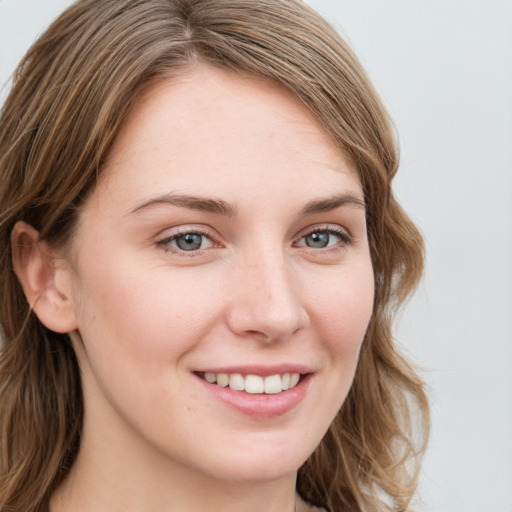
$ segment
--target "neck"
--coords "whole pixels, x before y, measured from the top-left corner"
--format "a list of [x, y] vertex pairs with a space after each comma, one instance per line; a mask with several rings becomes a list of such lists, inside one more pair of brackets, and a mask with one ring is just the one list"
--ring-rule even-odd
[[51, 498], [49, 512], [138, 512], [142, 509], [146, 512], [189, 512], [193, 510], [207, 510], [211, 512], [292, 512], [300, 510], [295, 492], [296, 472], [270, 482], [253, 481], [247, 482], [222, 480], [214, 475], [202, 473], [178, 463], [172, 462], [154, 450], [135, 449], [132, 442], [120, 444], [111, 439], [101, 441], [89, 439], [84, 431], [80, 453], [70, 473]]
[[227, 482], [193, 478], [185, 471], [177, 478], [171, 477], [150, 482], [135, 478], [128, 479], [126, 473], [103, 479], [104, 471], [97, 475], [86, 475], [79, 470], [73, 471], [54, 494], [50, 502], [50, 512], [138, 512], [142, 509], [146, 512], [190, 512], [190, 510], [207, 510], [211, 512], [292, 512], [300, 510], [301, 506], [296, 505], [300, 502], [295, 493], [295, 481], [290, 479], [269, 483], [253, 483]]

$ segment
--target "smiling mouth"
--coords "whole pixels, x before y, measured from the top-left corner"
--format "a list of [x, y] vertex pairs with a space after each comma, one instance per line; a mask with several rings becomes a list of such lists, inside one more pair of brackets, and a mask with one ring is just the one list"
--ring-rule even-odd
[[251, 394], [278, 394], [294, 388], [300, 382], [302, 375], [298, 373], [288, 373], [265, 376], [261, 376], [253, 374], [243, 375], [239, 373], [220, 373], [198, 372], [197, 375], [209, 383], [224, 388], [228, 387], [232, 390], [237, 391], [242, 391]]

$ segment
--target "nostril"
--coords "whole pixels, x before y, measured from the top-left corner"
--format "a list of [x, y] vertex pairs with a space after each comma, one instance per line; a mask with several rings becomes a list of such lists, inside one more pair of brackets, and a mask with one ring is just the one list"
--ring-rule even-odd
[[281, 309], [281, 313], [275, 310], [269, 310], [266, 304], [239, 305], [233, 307], [228, 317], [228, 324], [232, 332], [240, 336], [256, 339], [263, 342], [273, 343], [288, 339], [298, 333], [309, 325], [309, 317], [306, 312], [299, 304], [290, 305], [288, 311]]
[[309, 315], [305, 309], [302, 298], [296, 289], [296, 281], [289, 274], [291, 269], [284, 260], [279, 262], [267, 255], [262, 262], [237, 268], [236, 272], [241, 272], [237, 279], [238, 285], [230, 290], [231, 302], [228, 307], [227, 318], [230, 329], [238, 335], [255, 339], [265, 342], [275, 342], [287, 339], [294, 335], [309, 324]]

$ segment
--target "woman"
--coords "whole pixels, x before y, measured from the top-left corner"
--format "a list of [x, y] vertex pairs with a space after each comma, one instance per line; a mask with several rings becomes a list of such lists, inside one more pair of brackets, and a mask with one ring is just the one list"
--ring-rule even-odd
[[[82, 0], [70, 7], [35, 43], [17, 70], [14, 86], [4, 106], [0, 126], [2, 301], [0, 320], [4, 335], [0, 374], [1, 474], [0, 501], [2, 511], [161, 511], [166, 510], [307, 511], [319, 507], [332, 511], [406, 510], [413, 494], [429, 415], [421, 381], [392, 345], [391, 314], [413, 289], [421, 274], [423, 247], [419, 233], [396, 202], [389, 186], [399, 163], [389, 119], [357, 59], [325, 21], [297, 0]], [[412, 421], [420, 418], [419, 430], [411, 431]]]

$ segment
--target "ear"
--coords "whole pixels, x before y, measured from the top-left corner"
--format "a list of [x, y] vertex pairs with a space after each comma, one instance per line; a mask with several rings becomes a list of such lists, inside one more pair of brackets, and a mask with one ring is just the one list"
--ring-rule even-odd
[[24, 222], [17, 222], [11, 234], [12, 255], [14, 270], [21, 284], [29, 304], [42, 323], [50, 330], [61, 333], [69, 333], [77, 329], [77, 325], [71, 297], [71, 271], [65, 264], [60, 262], [56, 265], [56, 258], [46, 243], [40, 240], [39, 232]]

